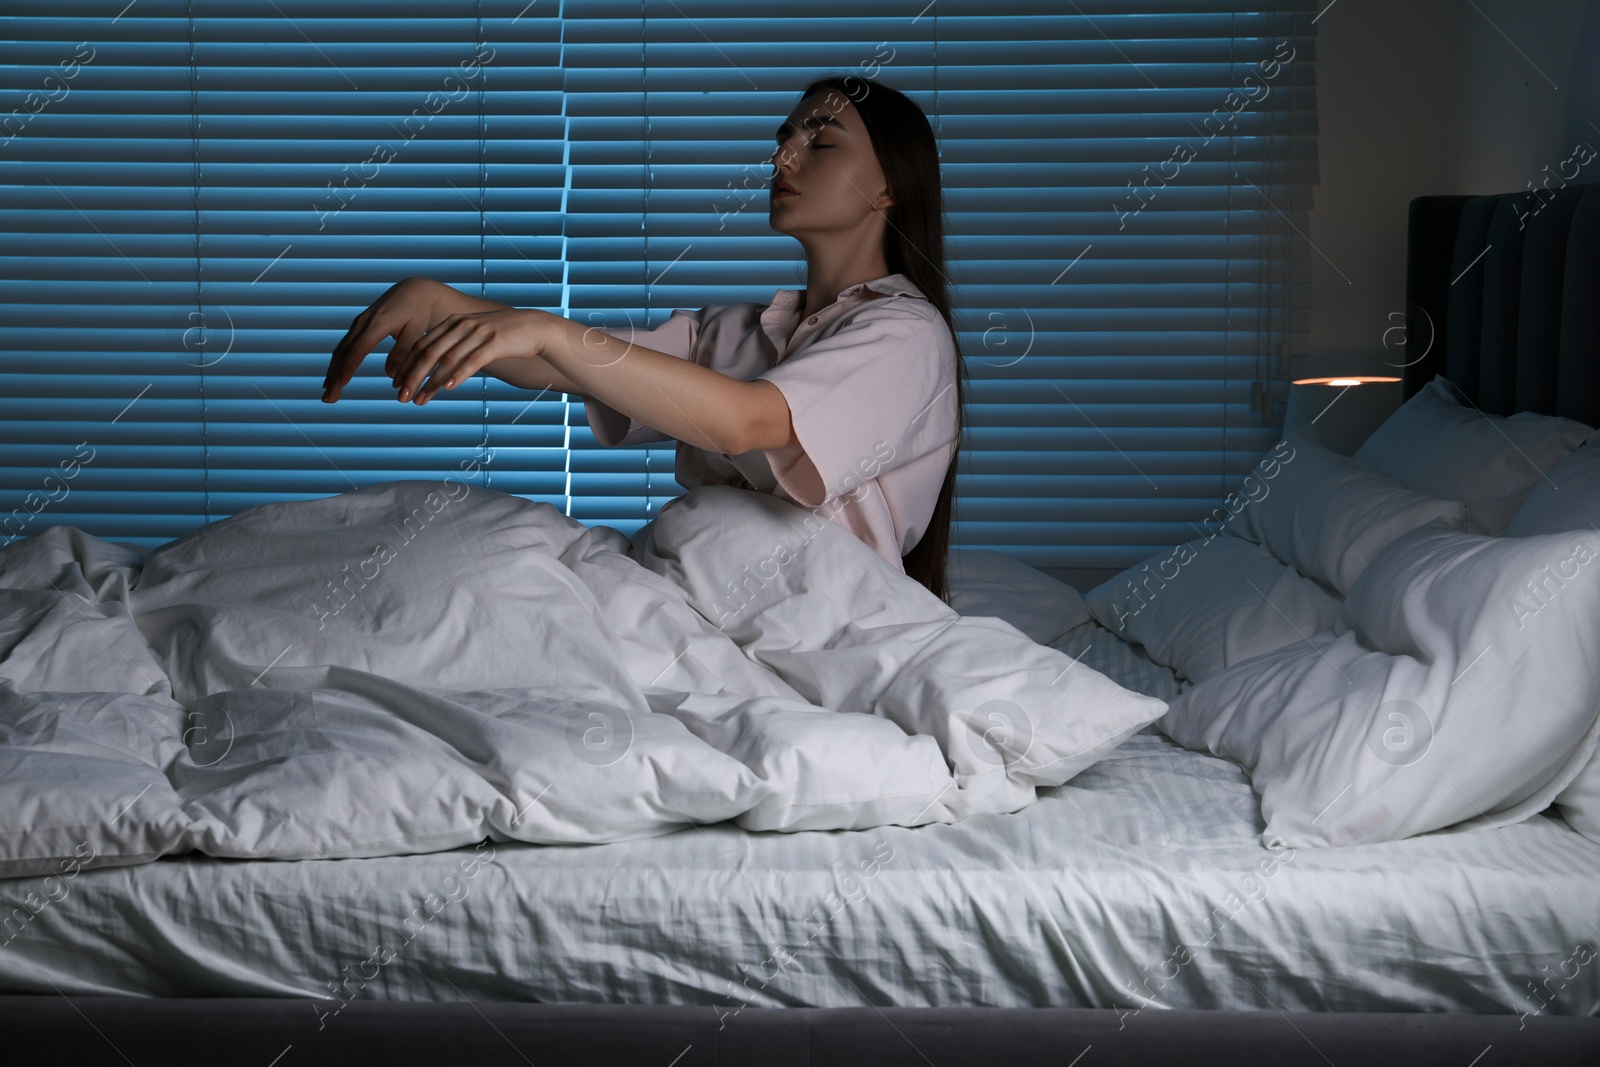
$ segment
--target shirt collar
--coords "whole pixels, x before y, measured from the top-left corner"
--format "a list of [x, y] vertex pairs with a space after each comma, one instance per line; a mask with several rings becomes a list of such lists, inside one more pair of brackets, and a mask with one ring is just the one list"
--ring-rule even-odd
[[881, 278], [847, 287], [840, 295], [845, 296], [866, 290], [876, 295], [904, 295], [926, 300], [925, 296], [904, 273], [892, 273]]
[[[925, 300], [925, 296], [903, 273], [894, 273], [867, 282], [857, 283], [848, 287], [839, 294], [839, 300], [865, 293], [871, 296], [903, 295]], [[803, 304], [804, 289], [777, 289], [771, 306], [788, 310], [799, 310]]]

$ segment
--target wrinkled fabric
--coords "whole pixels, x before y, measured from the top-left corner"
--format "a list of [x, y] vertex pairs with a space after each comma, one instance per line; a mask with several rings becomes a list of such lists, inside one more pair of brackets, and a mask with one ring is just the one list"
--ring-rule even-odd
[[[157, 548], [141, 561], [64, 526], [0, 553], [0, 631], [12, 653], [0, 663], [0, 810], [21, 813], [0, 829], [0, 876], [60, 872], [65, 864], [128, 864], [191, 850], [222, 857], [300, 859], [396, 855], [456, 848], [489, 838], [547, 844], [597, 843], [660, 835], [689, 824], [733, 820], [749, 830], [844, 829], [943, 822], [1027, 807], [1040, 787], [1064, 783], [1166, 710], [1166, 702], [1132, 692], [992, 617], [963, 618], [839, 527], [773, 497], [720, 486], [691, 491], [630, 540], [609, 526], [587, 527], [542, 504], [451, 480], [388, 482], [330, 498], [262, 505]], [[42, 653], [57, 643], [72, 657]]]

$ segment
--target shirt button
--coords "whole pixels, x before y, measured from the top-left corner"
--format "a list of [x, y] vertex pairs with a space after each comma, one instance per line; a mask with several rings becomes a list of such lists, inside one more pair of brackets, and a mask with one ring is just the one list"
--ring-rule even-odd
[[808, 321], [808, 325], [809, 324], [815, 325], [819, 319], [816, 316], [812, 316]]

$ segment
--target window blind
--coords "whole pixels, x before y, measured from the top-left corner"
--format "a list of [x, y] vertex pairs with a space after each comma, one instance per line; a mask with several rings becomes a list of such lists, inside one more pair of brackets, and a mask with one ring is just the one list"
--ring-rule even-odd
[[261, 502], [319, 497], [390, 479], [457, 476], [631, 533], [675, 494], [672, 448], [601, 449], [574, 398], [520, 389], [481, 375], [421, 408], [397, 403], [375, 352], [335, 406], [319, 402], [329, 352], [355, 314], [399, 278], [422, 274], [499, 303], [550, 310], [600, 326], [657, 325], [675, 308], [770, 300], [775, 288], [804, 286], [799, 244], [767, 228], [765, 184], [773, 128], [811, 77], [831, 71], [878, 79], [913, 96], [932, 117], [940, 142], [949, 236], [947, 268], [970, 385], [952, 539], [1049, 567], [1120, 567], [1191, 536], [1277, 435], [1273, 405], [1252, 411], [1252, 396], [1284, 388], [1278, 355], [1304, 335], [1309, 281], [1305, 219], [1316, 178], [1313, 9], [1299, 0], [1272, 0], [1243, 9], [1195, 0], [814, 3], [782, 16], [728, 0], [399, 0], [113, 0], [9, 6], [0, 79], [0, 315], [4, 315], [0, 544], [59, 523], [149, 547]]

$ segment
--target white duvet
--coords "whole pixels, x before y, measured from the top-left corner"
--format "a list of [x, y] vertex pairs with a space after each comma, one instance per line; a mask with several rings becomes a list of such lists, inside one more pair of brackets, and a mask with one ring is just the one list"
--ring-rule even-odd
[[1164, 702], [1135, 693], [992, 617], [961, 617], [837, 526], [772, 497], [723, 487], [698, 488], [670, 505], [631, 542], [615, 529], [580, 525], [551, 506], [449, 480], [390, 482], [324, 499], [262, 505], [145, 553], [60, 525], [0, 553], [0, 875], [58, 874], [196, 849], [212, 856], [297, 859], [404, 854], [454, 848], [489, 838], [553, 844], [613, 842], [731, 818], [749, 830], [845, 829], [940, 822], [1028, 807], [1037, 787], [1062, 784], [1166, 711]]

